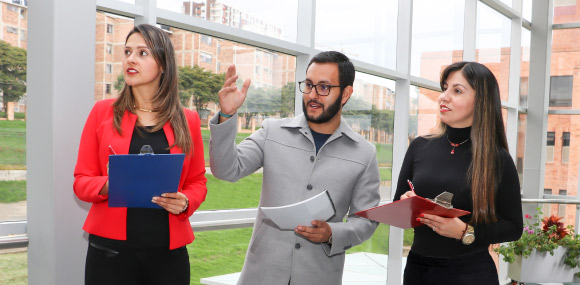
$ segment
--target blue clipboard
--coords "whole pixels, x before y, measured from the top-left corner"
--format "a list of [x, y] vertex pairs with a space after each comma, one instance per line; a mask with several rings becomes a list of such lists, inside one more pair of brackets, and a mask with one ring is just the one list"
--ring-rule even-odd
[[178, 190], [185, 154], [132, 154], [128, 155], [109, 155], [109, 196], [108, 203], [109, 207], [157, 208], [161, 210], [161, 207], [151, 201], [154, 196], [159, 196], [163, 193], [177, 192]]

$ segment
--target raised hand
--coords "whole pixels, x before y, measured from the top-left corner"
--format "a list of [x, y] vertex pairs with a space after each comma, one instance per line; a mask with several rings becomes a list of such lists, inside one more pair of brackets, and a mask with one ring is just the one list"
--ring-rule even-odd
[[221, 112], [230, 115], [234, 114], [237, 110], [243, 103], [246, 97], [248, 88], [249, 88], [251, 81], [250, 79], [245, 80], [241, 90], [238, 89], [236, 85], [236, 81], [238, 77], [235, 66], [233, 64], [228, 67], [225, 78], [225, 82], [222, 88], [218, 93]]

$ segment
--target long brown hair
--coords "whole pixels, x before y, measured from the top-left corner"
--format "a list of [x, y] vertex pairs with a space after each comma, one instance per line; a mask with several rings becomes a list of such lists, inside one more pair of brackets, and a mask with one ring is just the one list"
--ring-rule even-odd
[[[155, 60], [163, 72], [160, 79], [160, 86], [153, 98], [153, 111], [157, 112], [157, 122], [150, 132], [154, 132], [160, 130], [166, 122], [170, 122], [174, 132], [175, 138], [175, 143], [169, 147], [178, 146], [185, 154], [189, 153], [192, 148], [192, 141], [184, 111], [179, 98], [178, 85], [178, 74], [173, 45], [168, 35], [162, 30], [149, 24], [143, 24], [135, 27], [126, 37], [126, 42], [133, 33], [138, 33], [143, 37]], [[134, 113], [135, 101], [131, 86], [125, 84], [118, 99], [113, 103], [114, 111], [114, 120], [113, 124], [118, 133], [122, 135], [121, 123], [125, 110]]]
[[[449, 66], [442, 72], [440, 83], [442, 90], [450, 74], [456, 71], [460, 71], [466, 80], [475, 91], [475, 97], [473, 121], [470, 137], [472, 144], [472, 162], [467, 173], [467, 178], [471, 187], [473, 210], [471, 222], [475, 224], [497, 222], [495, 207], [495, 190], [500, 181], [501, 163], [500, 154], [502, 150], [508, 151], [507, 141], [501, 111], [501, 102], [498, 83], [492, 72], [484, 65], [474, 62], [458, 62]], [[446, 125], [440, 121], [440, 135], [446, 131]]]

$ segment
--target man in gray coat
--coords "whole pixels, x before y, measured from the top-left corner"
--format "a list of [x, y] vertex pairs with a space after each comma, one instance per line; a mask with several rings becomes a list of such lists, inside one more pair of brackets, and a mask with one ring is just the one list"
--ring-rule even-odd
[[337, 214], [328, 221], [312, 221], [312, 225], [302, 225], [293, 230], [281, 230], [259, 210], [257, 217], [239, 284], [317, 284], [341, 284], [346, 250], [370, 238], [378, 224], [353, 214], [378, 205], [380, 197], [378, 192], [380, 180], [375, 146], [351, 130], [341, 116], [342, 107], [352, 95], [355, 73], [354, 66], [346, 56], [339, 52], [329, 51], [314, 56], [309, 63], [304, 81], [299, 82], [299, 88], [303, 94], [303, 113], [293, 118], [265, 120], [261, 129], [237, 145], [235, 141], [237, 125], [237, 111], [244, 101], [250, 84], [249, 80], [245, 81], [240, 91], [235, 84], [238, 78], [233, 65], [228, 68], [223, 88], [219, 92], [220, 112], [210, 120], [211, 135], [210, 150], [210, 163], [212, 172], [217, 178], [233, 182], [250, 174], [263, 166], [263, 182], [259, 207], [282, 206], [302, 201], [328, 190]]

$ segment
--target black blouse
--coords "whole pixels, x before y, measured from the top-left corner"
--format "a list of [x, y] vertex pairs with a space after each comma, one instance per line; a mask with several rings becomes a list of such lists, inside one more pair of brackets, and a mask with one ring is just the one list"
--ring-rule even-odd
[[[458, 129], [447, 127], [447, 131], [443, 136], [436, 138], [429, 138], [419, 137], [412, 141], [404, 159], [398, 181], [394, 200], [399, 200], [401, 195], [410, 190], [406, 179], [412, 180], [417, 195], [432, 199], [444, 191], [453, 193], [452, 205], [456, 208], [472, 212], [473, 208], [471, 194], [471, 189], [468, 184], [467, 172], [472, 161], [472, 144], [470, 138], [471, 127]], [[461, 241], [439, 235], [430, 228], [424, 225], [414, 228], [414, 240], [411, 250], [423, 256], [440, 257], [452, 257], [467, 254], [486, 249], [491, 244], [517, 240], [522, 234], [523, 224], [520, 188], [517, 171], [511, 157], [507, 151], [502, 149], [499, 154], [500, 162], [500, 179], [495, 195], [496, 214], [498, 221], [494, 223], [474, 225], [475, 231], [475, 242], [470, 245], [463, 245]], [[460, 218], [464, 222], [470, 222], [471, 214]], [[459, 146], [455, 147], [454, 154], [451, 154], [453, 147], [450, 142], [457, 144], [465, 142]]]
[[[127, 240], [125, 241], [110, 239], [90, 234], [89, 241], [115, 248], [158, 248], [167, 249], [169, 246], [169, 213], [164, 209], [142, 208], [127, 208]], [[151, 145], [155, 154], [170, 154], [169, 146], [163, 129], [150, 133], [145, 130], [153, 127], [147, 127], [135, 126], [129, 149], [129, 154], [139, 154], [143, 145]]]

